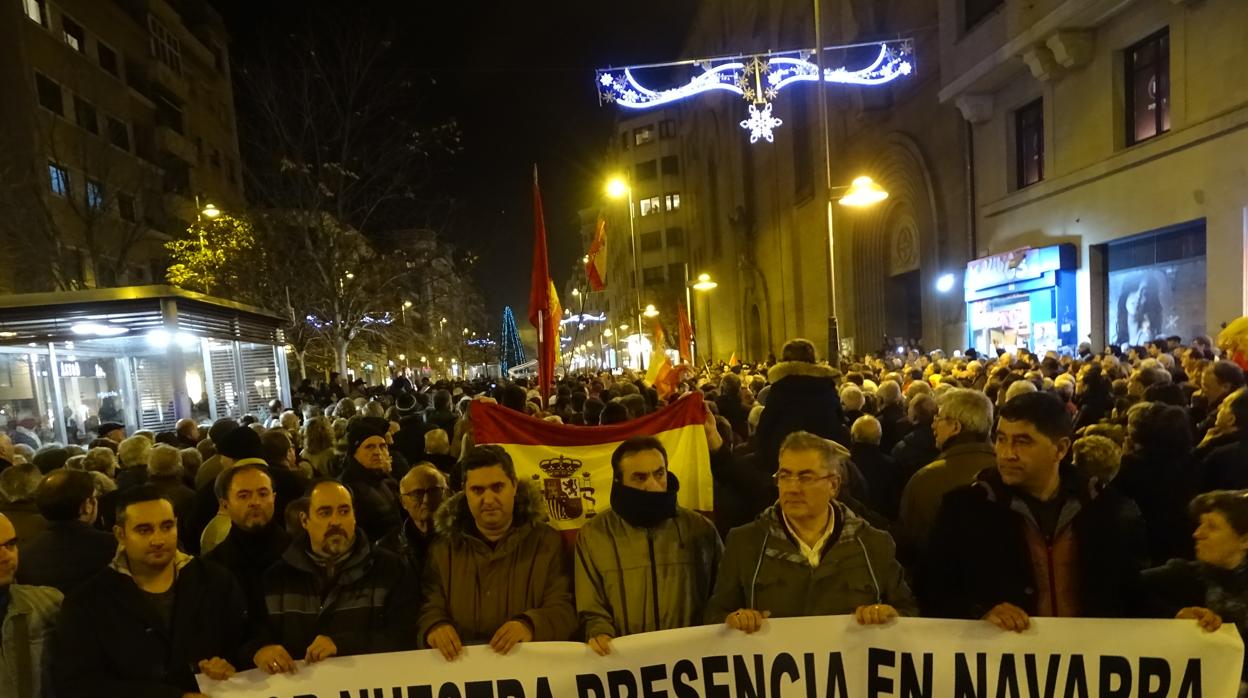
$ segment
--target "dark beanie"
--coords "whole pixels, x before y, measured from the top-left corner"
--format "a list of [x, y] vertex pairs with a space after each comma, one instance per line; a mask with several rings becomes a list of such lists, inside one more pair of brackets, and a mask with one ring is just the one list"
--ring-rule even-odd
[[251, 427], [238, 426], [221, 436], [219, 440], [214, 439], [218, 454], [236, 461], [246, 458], [263, 458], [260, 436]]
[[125, 428], [123, 424], [111, 421], [109, 422], [104, 422], [99, 425], [97, 429], [97, 434], [102, 438], [112, 431]]
[[395, 407], [400, 414], [405, 416], [414, 414], [417, 408], [417, 401], [415, 396], [409, 393], [404, 393], [398, 397], [395, 403]]
[[350, 421], [347, 433], [347, 454], [352, 457], [360, 445], [370, 437], [375, 436], [385, 437], [389, 429], [389, 422], [383, 418], [371, 417], [358, 417]]
[[226, 434], [238, 428], [239, 424], [236, 420], [229, 418], [221, 418], [212, 424], [208, 432], [208, 437], [216, 446]]

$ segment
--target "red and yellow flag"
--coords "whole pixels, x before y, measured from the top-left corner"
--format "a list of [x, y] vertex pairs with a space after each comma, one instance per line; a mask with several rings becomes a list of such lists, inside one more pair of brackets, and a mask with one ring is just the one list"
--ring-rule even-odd
[[528, 316], [530, 322], [538, 331], [538, 383], [544, 406], [548, 404], [559, 353], [559, 332], [562, 312], [555, 287], [549, 273], [546, 233], [536, 164], [533, 173], [534, 217], [534, 248]]
[[686, 364], [692, 364], [693, 360], [692, 356], [693, 330], [684, 306], [681, 306], [678, 313], [679, 337], [679, 344], [678, 348], [680, 361]]
[[603, 291], [606, 287], [606, 256], [607, 252], [606, 237], [606, 219], [600, 212], [596, 225], [594, 237], [591, 243], [586, 264], [586, 275], [592, 291]]
[[667, 451], [669, 468], [681, 480], [678, 503], [689, 508], [708, 512], [713, 509], [713, 494], [709, 452], [703, 428], [705, 416], [702, 396], [696, 392], [656, 412], [635, 420], [607, 426], [589, 427], [558, 424], [541, 420], [484, 401], [474, 401], [470, 408], [476, 443], [501, 445], [513, 459], [518, 479], [534, 482], [544, 496], [552, 527], [562, 530], [576, 530], [589, 519], [609, 508], [609, 494], [612, 481], [611, 454], [622, 441], [633, 436], [655, 436]]

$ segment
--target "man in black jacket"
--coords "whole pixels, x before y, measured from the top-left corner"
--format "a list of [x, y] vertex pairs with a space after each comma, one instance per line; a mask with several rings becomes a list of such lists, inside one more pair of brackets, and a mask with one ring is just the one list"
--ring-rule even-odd
[[981, 472], [975, 483], [955, 489], [945, 496], [929, 542], [928, 556], [922, 572], [921, 599], [926, 615], [986, 620], [1004, 630], [1021, 631], [1029, 627], [1031, 616], [1086, 617], [1125, 617], [1132, 608], [1139, 573], [1147, 559], [1144, 525], [1137, 505], [1112, 489], [1101, 489], [1074, 468], [1059, 466], [1071, 445], [1071, 417], [1059, 399], [1047, 393], [1031, 392], [1014, 397], [1001, 408], [995, 443], [997, 468]]
[[421, 578], [430, 545], [435, 537], [433, 516], [450, 492], [445, 475], [426, 461], [415, 466], [400, 480], [399, 487], [401, 504], [406, 514], [401, 525], [381, 540], [378, 546], [399, 554], [417, 579]]
[[121, 696], [145, 698], [181, 698], [187, 694], [199, 695], [195, 674], [198, 670], [213, 679], [226, 679], [234, 673], [235, 653], [245, 639], [247, 620], [244, 596], [227, 571], [177, 551], [177, 523], [172, 504], [147, 484], [124, 492], [118, 499], [115, 532], [120, 548], [111, 565], [76, 589], [63, 604], [53, 662], [55, 693], [62, 696]]
[[263, 581], [269, 621], [260, 637], [248, 644], [256, 667], [268, 673], [294, 673], [294, 656], [313, 663], [335, 656], [416, 649], [418, 582], [395, 553], [371, 546], [367, 538], [357, 532], [353, 497], [347, 486], [329, 479], [316, 482], [310, 490], [308, 513], [299, 515], [306, 533], [293, 542], [280, 561], [267, 571]]
[[217, 478], [216, 487], [221, 506], [231, 519], [231, 527], [227, 538], [205, 555], [203, 559], [217, 564], [233, 573], [248, 602], [249, 615], [254, 622], [262, 621], [265, 615], [265, 604], [262, 578], [265, 571], [278, 561], [290, 544], [290, 539], [280, 521], [274, 522], [275, 494], [271, 476], [265, 467], [254, 462], [228, 469]]
[[425, 422], [420, 410], [416, 395], [412, 393], [405, 393], [397, 397], [395, 404], [399, 419], [400, 429], [394, 437], [394, 448], [402, 454], [408, 463], [415, 464], [424, 460], [424, 434], [426, 430]]
[[825, 364], [817, 364], [814, 345], [807, 339], [793, 339], [784, 345], [781, 361], [767, 372], [771, 383], [768, 396], [756, 432], [758, 464], [766, 472], [773, 472], [777, 464], [780, 445], [789, 434], [799, 431], [806, 431], [836, 442], [844, 446], [850, 442], [837, 389], [838, 372]]
[[93, 527], [98, 517], [98, 505], [94, 479], [85, 471], [59, 469], [44, 477], [36, 490], [35, 504], [49, 525], [44, 533], [22, 547], [22, 563], [19, 574], [20, 583], [54, 587], [66, 594], [90, 577], [104, 569], [114, 557], [118, 546], [115, 536]]
[[386, 436], [390, 425], [385, 419], [371, 417], [358, 417], [352, 421], [348, 429], [345, 465], [340, 480], [354, 492], [355, 510], [359, 525], [371, 542], [377, 542], [400, 526], [402, 519], [402, 511], [399, 501], [397, 484], [391, 475], [392, 462]]

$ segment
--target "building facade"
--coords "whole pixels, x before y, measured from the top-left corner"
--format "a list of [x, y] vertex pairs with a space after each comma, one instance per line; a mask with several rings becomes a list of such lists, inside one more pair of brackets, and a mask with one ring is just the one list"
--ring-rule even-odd
[[[968, 337], [987, 346], [1057, 348], [1086, 340], [1093, 345], [1138, 345], [1160, 336], [1213, 334], [1248, 308], [1244, 247], [1248, 229], [1248, 83], [1241, 68], [1248, 60], [1242, 34], [1248, 23], [1248, 4], [1238, 0], [1029, 0], [940, 0], [941, 103], [957, 105], [973, 132], [974, 236], [977, 261], [967, 273]], [[1053, 246], [1070, 248], [1070, 299], [1049, 313], [1045, 297], [1011, 293], [1010, 288], [1068, 269], [1027, 268]], [[977, 281], [986, 269], [999, 293]]]
[[0, 291], [43, 291], [163, 282], [166, 265], [163, 243], [189, 226], [210, 202], [223, 211], [242, 209], [244, 198], [226, 34], [222, 20], [204, 0], [14, 0], [0, 4], [0, 85], [6, 108], [0, 112], [0, 149], [3, 153], [0, 228], [13, 267], [0, 277]]

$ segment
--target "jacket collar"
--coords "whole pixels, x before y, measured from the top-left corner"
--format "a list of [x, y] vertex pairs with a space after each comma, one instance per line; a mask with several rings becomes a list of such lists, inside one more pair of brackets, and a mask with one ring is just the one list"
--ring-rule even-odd
[[[134, 579], [130, 566], [128, 558], [123, 547], [119, 545], [117, 552], [109, 566], [113, 570], [127, 577]], [[175, 553], [174, 561], [175, 579], [176, 582], [176, 575], [194, 559], [191, 555], [178, 550]]]
[[[336, 566], [336, 584], [350, 584], [362, 577], [369, 568], [368, 562], [372, 559], [372, 548], [363, 531], [357, 526], [355, 541], [351, 550], [343, 561]], [[323, 569], [312, 560], [310, 550], [310, 541], [306, 533], [298, 536], [282, 555], [282, 560], [299, 571], [318, 576], [323, 575]]]
[[[1057, 532], [1061, 531], [1069, 525], [1081, 510], [1097, 498], [1104, 488], [1104, 484], [1097, 478], [1087, 476], [1073, 466], [1060, 466], [1059, 471], [1059, 491], [1067, 496], [1058, 519]], [[1018, 513], [1034, 526], [1038, 524], [1019, 491], [1003, 483], [997, 467], [983, 469], [972, 484], [984, 492], [988, 501], [1010, 509]]]
[[[767, 526], [766, 546], [764, 552], [766, 556], [802, 565], [808, 564], [792, 537], [786, 524], [783, 520], [783, 515], [779, 501], [760, 514], [758, 520]], [[866, 522], [838, 501], [831, 502], [835, 519], [833, 531], [825, 543], [822, 553], [826, 556], [827, 551], [842, 540], [849, 541], [856, 537]]]
[[950, 457], [970, 453], [981, 453], [995, 456], [995, 450], [993, 446], [981, 440], [965, 441], [946, 446], [939, 457], [942, 459], [947, 459]]
[[802, 376], [832, 380], [836, 378], [837, 372], [826, 364], [817, 364], [801, 361], [788, 361], [777, 363], [767, 371], [769, 383], [774, 384], [783, 379], [792, 376]]
[[[449, 498], [437, 511], [434, 516], [434, 530], [439, 535], [455, 538], [478, 538], [476, 525], [469, 509], [465, 493], [459, 492]], [[529, 524], [538, 523], [546, 520], [545, 501], [539, 494], [535, 485], [521, 478], [517, 483], [513, 513], [512, 529], [516, 529]]]

